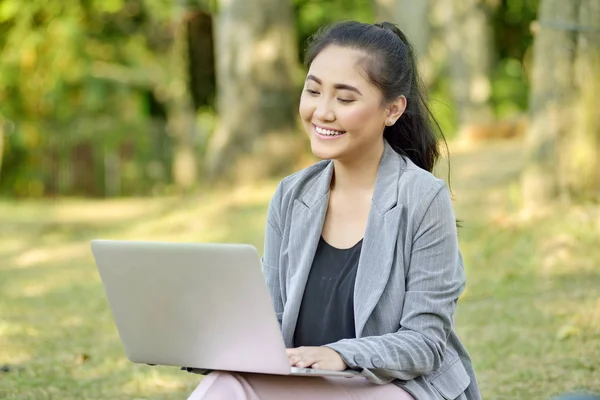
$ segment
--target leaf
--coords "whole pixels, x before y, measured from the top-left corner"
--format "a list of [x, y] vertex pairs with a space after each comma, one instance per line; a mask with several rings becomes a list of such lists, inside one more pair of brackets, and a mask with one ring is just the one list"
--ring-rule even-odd
[[97, 0], [94, 5], [99, 11], [104, 12], [111, 13], [115, 13], [119, 11], [124, 7], [124, 3], [123, 0]]
[[13, 0], [5, 0], [0, 3], [0, 22], [4, 22], [9, 20], [16, 16], [18, 12], [20, 6], [20, 2]]

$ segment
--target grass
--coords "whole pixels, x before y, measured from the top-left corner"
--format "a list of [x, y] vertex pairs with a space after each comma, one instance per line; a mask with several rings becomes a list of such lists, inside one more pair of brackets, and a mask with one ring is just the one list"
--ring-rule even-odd
[[[185, 198], [156, 198], [101, 201], [66, 199], [51, 201], [0, 201], [0, 362], [9, 372], [0, 372], [0, 399], [150, 399], [186, 398], [200, 378], [169, 367], [151, 367], [129, 363], [124, 356], [89, 249], [89, 240], [96, 237], [183, 241], [228, 241], [252, 243], [261, 249], [266, 207], [276, 185], [273, 181], [232, 190], [198, 194]], [[528, 218], [519, 213], [518, 177], [523, 164], [520, 142], [500, 142], [469, 149], [453, 148], [452, 181], [457, 217], [461, 220], [460, 239], [468, 275], [468, 288], [460, 301], [456, 328], [473, 357], [484, 399], [543, 399], [567, 391], [584, 390], [600, 392], [600, 207], [557, 209], [545, 218]]]

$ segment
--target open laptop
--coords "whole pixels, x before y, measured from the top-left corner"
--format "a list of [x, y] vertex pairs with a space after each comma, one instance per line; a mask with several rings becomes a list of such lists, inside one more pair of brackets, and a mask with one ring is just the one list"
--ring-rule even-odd
[[329, 371], [290, 367], [280, 327], [275, 315], [263, 275], [257, 249], [250, 245], [100, 240], [92, 240], [91, 248], [119, 334], [128, 359], [135, 363], [151, 364], [203, 369], [284, 375], [339, 376], [359, 376], [356, 371]]

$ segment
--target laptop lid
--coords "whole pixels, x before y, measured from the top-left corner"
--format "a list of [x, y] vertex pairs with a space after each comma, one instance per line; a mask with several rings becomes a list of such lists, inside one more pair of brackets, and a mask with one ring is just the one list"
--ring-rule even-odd
[[257, 250], [253, 246], [241, 244], [176, 243], [137, 241], [92, 240], [91, 247], [114, 320], [128, 359], [132, 362], [222, 370], [285, 374], [290, 372], [284, 343], [263, 276]]

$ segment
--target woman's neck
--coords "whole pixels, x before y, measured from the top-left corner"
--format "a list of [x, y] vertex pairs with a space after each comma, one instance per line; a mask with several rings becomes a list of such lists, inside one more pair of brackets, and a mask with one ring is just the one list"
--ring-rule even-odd
[[377, 175], [379, 165], [384, 149], [383, 139], [380, 145], [371, 147], [370, 151], [365, 151], [349, 160], [334, 160], [334, 174], [330, 190], [340, 192], [373, 191]]

